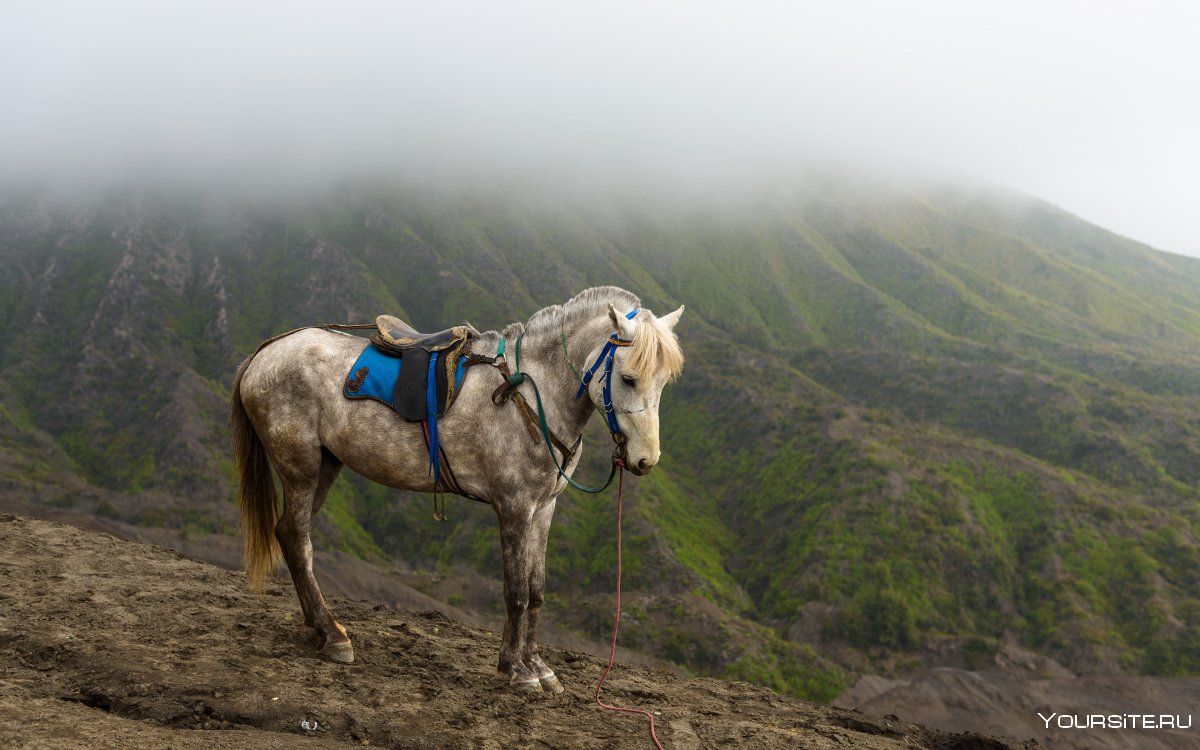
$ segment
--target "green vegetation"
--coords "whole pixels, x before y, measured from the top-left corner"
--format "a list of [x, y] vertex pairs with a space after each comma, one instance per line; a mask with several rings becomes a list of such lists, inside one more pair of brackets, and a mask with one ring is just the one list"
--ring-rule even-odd
[[913, 612], [907, 597], [890, 588], [863, 588], [850, 600], [843, 613], [841, 626], [844, 636], [850, 643], [862, 647], [877, 647], [907, 649], [916, 645], [916, 628]]
[[358, 519], [364, 513], [363, 504], [353, 486], [345, 479], [340, 476], [331, 488], [316, 527], [317, 542], [365, 559], [386, 559], [386, 555], [371, 536], [362, 527]]

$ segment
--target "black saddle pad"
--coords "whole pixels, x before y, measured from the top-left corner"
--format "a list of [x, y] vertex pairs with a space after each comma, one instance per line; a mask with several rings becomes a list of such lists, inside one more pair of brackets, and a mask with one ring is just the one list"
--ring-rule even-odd
[[393, 408], [402, 418], [412, 421], [420, 421], [428, 418], [429, 406], [429, 380], [432, 375], [434, 382], [437, 416], [443, 416], [446, 407], [447, 387], [446, 367], [437, 365], [430, 367], [431, 353], [419, 347], [406, 350], [402, 358], [402, 366], [393, 390]]

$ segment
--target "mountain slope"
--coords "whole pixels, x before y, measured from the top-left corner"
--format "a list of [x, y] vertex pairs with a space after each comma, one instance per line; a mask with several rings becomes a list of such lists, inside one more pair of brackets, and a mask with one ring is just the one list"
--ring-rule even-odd
[[[829, 178], [804, 188], [777, 189], [722, 207], [646, 203], [359, 185], [287, 201], [183, 191], [128, 190], [84, 200], [12, 195], [0, 207], [0, 391], [6, 492], [147, 524], [232, 532], [234, 520], [224, 401], [233, 369], [263, 338], [303, 324], [368, 320], [386, 310], [429, 330], [464, 319], [494, 329], [596, 284], [624, 285], [659, 312], [687, 303], [680, 330], [689, 365], [662, 403], [664, 461], [651, 476], [628, 483], [626, 591], [632, 604], [623, 640], [699, 673], [741, 677], [796, 693], [829, 699], [859, 671], [901, 671], [950, 659], [967, 665], [1007, 644], [1037, 651], [1074, 669], [1200, 674], [1200, 551], [1197, 488], [1200, 481], [1200, 261], [1170, 256], [1112, 235], [1031, 198], [995, 191], [907, 190]], [[498, 542], [489, 509], [461, 502], [447, 525], [430, 524], [426, 501], [397, 502], [397, 493], [349, 476], [338, 483], [320, 523], [321, 544], [456, 575], [498, 575]], [[551, 536], [549, 617], [596, 637], [608, 626], [615, 516], [610, 500], [567, 493]], [[603, 473], [607, 439], [595, 424], [581, 476]], [[77, 478], [50, 492], [41, 485], [53, 464]], [[84, 486], [108, 492], [102, 510]]]

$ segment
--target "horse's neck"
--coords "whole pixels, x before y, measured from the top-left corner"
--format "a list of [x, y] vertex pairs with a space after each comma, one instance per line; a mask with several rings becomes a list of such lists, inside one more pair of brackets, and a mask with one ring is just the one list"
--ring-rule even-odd
[[594, 411], [590, 396], [586, 393], [576, 400], [580, 374], [592, 363], [587, 359], [601, 347], [611, 331], [611, 322], [606, 315], [601, 318], [577, 323], [570, 329], [546, 330], [524, 342], [525, 350], [533, 355], [521, 367], [533, 374], [539, 387], [552, 429], [562, 438], [570, 442], [580, 435]]

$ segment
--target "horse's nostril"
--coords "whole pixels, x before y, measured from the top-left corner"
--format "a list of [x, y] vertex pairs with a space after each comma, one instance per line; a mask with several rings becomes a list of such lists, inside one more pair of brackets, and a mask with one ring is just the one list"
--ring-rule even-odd
[[638, 469], [643, 472], [648, 471], [649, 467], [645, 459], [641, 459], [638, 463]]

